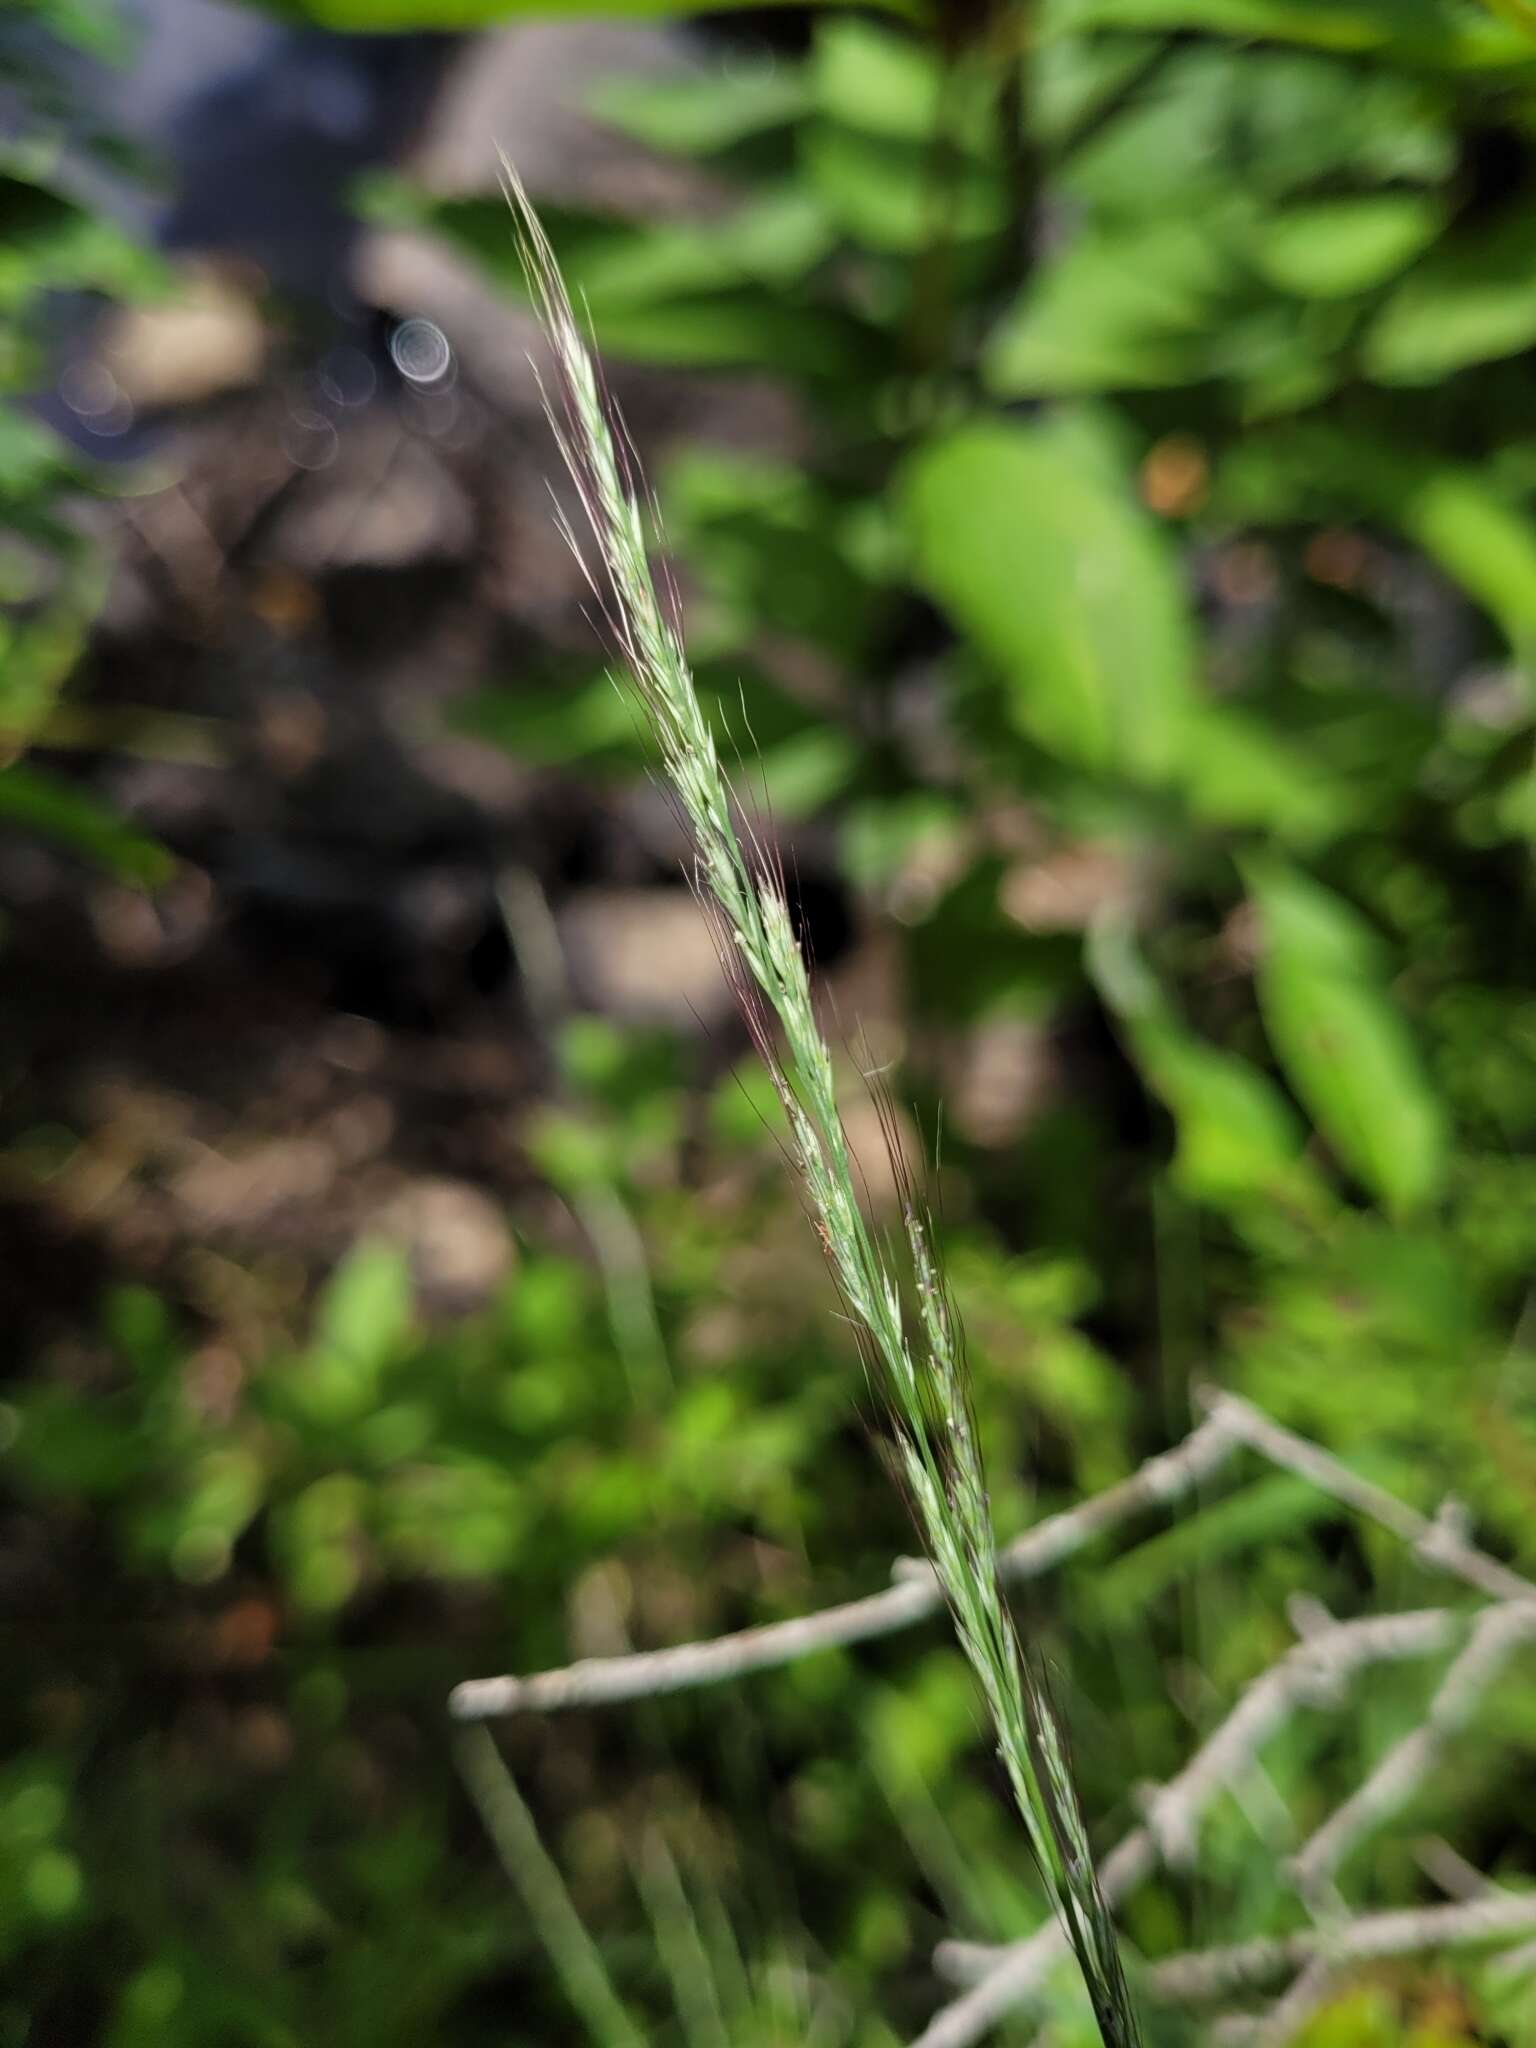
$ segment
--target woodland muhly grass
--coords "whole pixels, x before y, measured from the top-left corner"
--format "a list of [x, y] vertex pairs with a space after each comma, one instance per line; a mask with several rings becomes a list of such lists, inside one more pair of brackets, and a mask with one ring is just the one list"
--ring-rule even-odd
[[738, 813], [678, 630], [672, 592], [662, 603], [647, 554], [646, 515], [631, 450], [602, 393], [599, 374], [540, 223], [516, 174], [503, 158], [506, 186], [531, 290], [555, 363], [550, 416], [595, 544], [589, 550], [565, 527], [646, 714], [664, 777], [693, 837], [693, 883], [715, 928], [723, 962], [784, 1109], [794, 1169], [891, 1430], [893, 1464], [965, 1651], [985, 1696], [999, 1751], [1038, 1863], [1082, 1971], [1105, 2048], [1134, 2048], [1140, 2040], [1112, 1923], [1098, 1885], [1063, 1738], [1041, 1675], [1020, 1642], [1000, 1586], [983, 1465], [972, 1413], [960, 1327], [934, 1251], [929, 1219], [912, 1191], [888, 1117], [910, 1264], [903, 1282], [865, 1219], [836, 1094], [832, 1058], [815, 1016], [809, 979], [779, 870], [769, 851], [738, 827]]

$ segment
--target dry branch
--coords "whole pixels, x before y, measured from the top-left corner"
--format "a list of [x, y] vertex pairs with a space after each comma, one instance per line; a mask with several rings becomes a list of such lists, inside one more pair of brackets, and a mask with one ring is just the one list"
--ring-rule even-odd
[[[1147, 1800], [1145, 1822], [1122, 1839], [1100, 1866], [1101, 1885], [1111, 1907], [1120, 1903], [1166, 1858], [1181, 1859], [1192, 1849], [1201, 1819], [1219, 1792], [1234, 1782], [1297, 1706], [1338, 1692], [1357, 1672], [1376, 1662], [1432, 1655], [1449, 1647], [1456, 1637], [1459, 1618], [1445, 1609], [1336, 1623], [1306, 1637], [1255, 1680], [1181, 1773]], [[936, 1959], [947, 1976], [974, 1979], [972, 1987], [937, 2013], [913, 2048], [968, 2048], [1005, 2014], [1036, 1997], [1065, 1949], [1055, 1926], [1049, 1922], [1025, 1941], [1002, 1949], [980, 1944], [943, 1943]]]
[[1513, 1651], [1536, 1636], [1536, 1601], [1526, 1600], [1487, 1607], [1475, 1620], [1468, 1640], [1445, 1674], [1422, 1723], [1395, 1745], [1351, 1796], [1315, 1832], [1291, 1860], [1292, 1877], [1306, 1896], [1315, 1898], [1355, 1847], [1409, 1803], [1452, 1736], [1470, 1720], [1484, 1692], [1494, 1683]]
[[[1149, 2000], [1190, 2007], [1261, 1989], [1290, 1970], [1301, 1973], [1282, 1999], [1254, 2025], [1249, 2038], [1259, 2042], [1284, 2041], [1314, 2005], [1327, 1980], [1344, 1966], [1510, 1939], [1536, 1929], [1536, 1895], [1490, 1891], [1483, 1897], [1444, 1905], [1360, 1915], [1329, 1926], [1305, 1928], [1290, 1934], [1176, 1954], [1148, 1967], [1139, 1981]], [[968, 1966], [967, 1944], [948, 1944], [946, 1962], [951, 1971]], [[1046, 1974], [1062, 1952], [1055, 1940], [1041, 1974]], [[1024, 1947], [1045, 1946], [1043, 1937], [1056, 1931], [1048, 1925]], [[1305, 1988], [1306, 2004], [1291, 1998]], [[1283, 2024], [1288, 2032], [1269, 2031]]]
[[[826, 1649], [847, 1646], [910, 1627], [942, 1612], [945, 1601], [930, 1567], [903, 1565], [901, 1581], [886, 1590], [805, 1616], [657, 1651], [594, 1659], [527, 1676], [503, 1676], [464, 1682], [450, 1696], [450, 1711], [460, 1720], [478, 1720], [511, 1713], [542, 1713], [618, 1703], [727, 1681]], [[1021, 1583], [1041, 1575], [1083, 1549], [1092, 1539], [1143, 1509], [1176, 1501], [1214, 1474], [1231, 1455], [1239, 1439], [1225, 1419], [1212, 1416], [1176, 1447], [1147, 1461], [1127, 1479], [1071, 1509], [1045, 1519], [999, 1553], [998, 1568], [1004, 1583]]]
[[1321, 1962], [1332, 1968], [1508, 1939], [1536, 1929], [1536, 1895], [1495, 1892], [1474, 1901], [1357, 1916], [1330, 1927], [1307, 1928], [1286, 1936], [1259, 1938], [1238, 1944], [1172, 1956], [1148, 1969], [1143, 1980], [1152, 1996], [1165, 2003], [1205, 2003], [1264, 1985], [1284, 1973]]
[[1288, 1469], [1398, 1536], [1423, 1560], [1459, 1578], [1496, 1601], [1520, 1601], [1536, 1597], [1536, 1584], [1483, 1552], [1464, 1537], [1455, 1514], [1447, 1513], [1432, 1521], [1394, 1495], [1364, 1479], [1314, 1443], [1282, 1427], [1241, 1397], [1220, 1390], [1200, 1389], [1195, 1396], [1211, 1420], [1223, 1420], [1233, 1435], [1276, 1465]]

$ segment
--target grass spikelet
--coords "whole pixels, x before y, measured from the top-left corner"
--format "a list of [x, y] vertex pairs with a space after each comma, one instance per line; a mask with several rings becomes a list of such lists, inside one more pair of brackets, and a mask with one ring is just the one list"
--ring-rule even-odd
[[908, 1262], [904, 1285], [859, 1208], [854, 1167], [837, 1103], [832, 1059], [818, 1021], [780, 870], [742, 828], [682, 643], [674, 594], [659, 595], [646, 546], [646, 514], [632, 451], [602, 392], [599, 374], [534, 209], [505, 157], [505, 184], [536, 309], [552, 351], [555, 384], [545, 401], [595, 545], [587, 551], [566, 528], [649, 723], [665, 781], [693, 836], [695, 886], [714, 923], [723, 961], [783, 1106], [802, 1193], [892, 1430], [896, 1471], [988, 1707], [999, 1750], [1034, 1853], [1082, 1970], [1105, 2048], [1136, 2048], [1140, 2038], [1112, 1924], [1099, 1888], [1061, 1733], [1042, 1678], [1019, 1642], [996, 1574], [994, 1537], [959, 1324], [936, 1258], [930, 1226], [903, 1167], [887, 1103], [882, 1108], [902, 1195]]

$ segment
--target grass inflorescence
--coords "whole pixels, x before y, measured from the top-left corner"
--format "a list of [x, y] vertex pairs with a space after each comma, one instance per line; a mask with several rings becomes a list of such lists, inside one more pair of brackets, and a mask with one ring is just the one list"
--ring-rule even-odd
[[647, 512], [632, 452], [610, 407], [548, 241], [521, 183], [505, 160], [506, 187], [535, 304], [552, 351], [555, 379], [549, 412], [595, 544], [590, 551], [567, 529], [653, 733], [662, 772], [694, 840], [694, 885], [714, 925], [725, 967], [782, 1104], [801, 1190], [889, 1422], [897, 1474], [988, 1708], [999, 1751], [1036, 1857], [1083, 1973], [1105, 2048], [1136, 2048], [1140, 2038], [1112, 1923], [1099, 1888], [1061, 1730], [1041, 1673], [1019, 1639], [1000, 1585], [982, 1456], [972, 1413], [960, 1325], [943, 1278], [928, 1217], [913, 1190], [888, 1118], [911, 1271], [900, 1276], [858, 1204], [856, 1170], [838, 1107], [832, 1056], [815, 1014], [809, 977], [780, 870], [768, 850], [743, 828], [683, 646], [673, 592], [659, 593], [647, 550]]

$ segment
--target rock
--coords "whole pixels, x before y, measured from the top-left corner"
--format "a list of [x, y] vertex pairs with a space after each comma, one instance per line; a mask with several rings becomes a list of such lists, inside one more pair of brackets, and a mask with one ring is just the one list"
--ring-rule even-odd
[[234, 273], [210, 264], [188, 263], [182, 271], [182, 288], [169, 300], [119, 309], [109, 317], [98, 339], [94, 359], [71, 364], [60, 384], [68, 403], [70, 389], [78, 384], [84, 397], [90, 383], [111, 384], [136, 414], [202, 403], [222, 393], [252, 387], [262, 376], [267, 338], [259, 306]]
[[722, 974], [714, 938], [698, 903], [686, 888], [651, 888], [628, 891], [596, 889], [584, 893], [561, 912], [557, 920], [573, 982], [583, 1002], [630, 1021], [693, 1028], [718, 1022], [735, 1004]]
[[598, 188], [642, 211], [689, 175], [649, 155], [584, 111], [584, 103], [601, 80], [613, 76], [676, 71], [689, 66], [692, 45], [680, 31], [650, 25], [632, 26], [592, 19], [533, 21], [480, 37], [461, 51], [450, 67], [408, 162], [409, 174], [435, 193], [449, 195], [495, 191], [500, 177], [499, 148], [507, 151], [532, 189], [549, 188], [596, 197]]
[[428, 1307], [459, 1312], [482, 1302], [514, 1264], [514, 1243], [500, 1206], [478, 1189], [463, 1181], [441, 1178], [416, 1181], [392, 1198], [369, 1222], [368, 1231], [399, 1246], [408, 1256], [418, 1292]]

